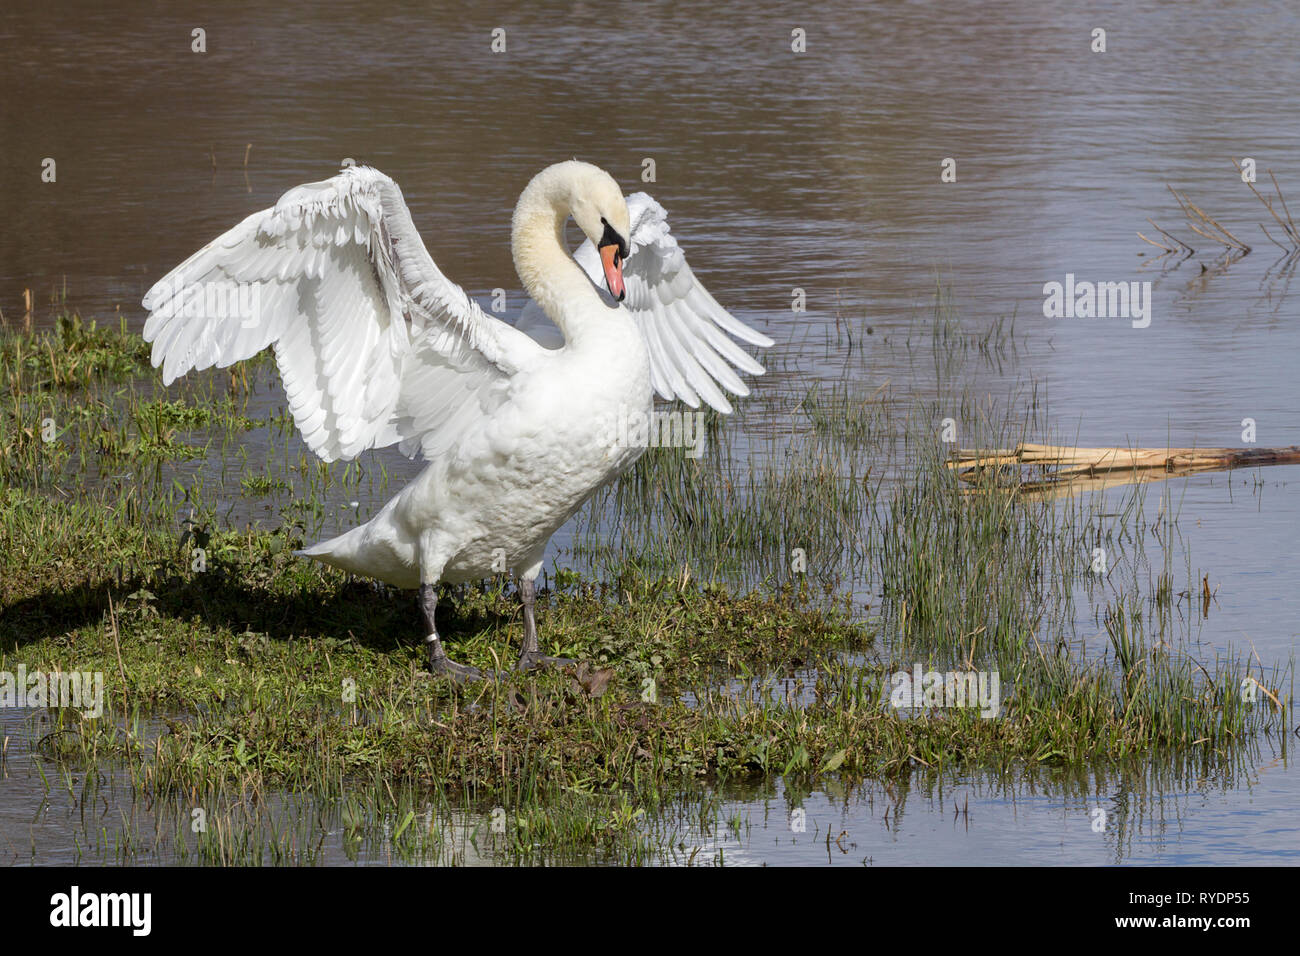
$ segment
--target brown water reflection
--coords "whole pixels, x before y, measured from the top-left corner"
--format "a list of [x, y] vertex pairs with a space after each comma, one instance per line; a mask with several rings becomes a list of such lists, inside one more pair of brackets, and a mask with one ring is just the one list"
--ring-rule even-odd
[[[1244, 418], [1255, 421], [1261, 446], [1300, 444], [1300, 308], [1257, 225], [1264, 216], [1230, 162], [1248, 155], [1276, 174], [1300, 209], [1299, 12], [1294, 4], [1197, 2], [1149, 8], [1127, 3], [979, 5], [822, 3], [796, 10], [772, 4], [575, 3], [474, 5], [377, 2], [358, 8], [231, 3], [187, 13], [171, 5], [11, 4], [0, 10], [0, 210], [0, 308], [9, 322], [21, 317], [23, 289], [36, 291], [38, 325], [52, 321], [49, 293], [66, 285], [72, 303], [87, 317], [122, 313], [138, 328], [142, 292], [190, 252], [297, 183], [328, 177], [345, 157], [376, 165], [400, 182], [432, 254], [447, 274], [474, 292], [517, 286], [508, 251], [508, 220], [519, 189], [540, 166], [572, 155], [606, 166], [629, 191], [644, 187], [664, 204], [695, 269], [719, 300], [778, 341], [749, 428], [779, 425], [810, 381], [839, 379], [845, 365], [837, 319], [872, 356], [862, 367], [901, 394], [930, 395], [933, 376], [873, 342], [903, 335], [929, 307], [938, 278], [950, 289], [964, 327], [977, 331], [1011, 315], [1022, 347], [1011, 367], [984, 366], [977, 385], [1003, 394], [1031, 373], [1046, 385], [1059, 436], [1080, 445], [1240, 446]], [[1296, 648], [1300, 579], [1292, 556], [1300, 512], [1300, 468], [1288, 465], [1262, 475], [1192, 478], [1177, 494], [1198, 569], [1215, 568], [1227, 630], [1212, 635], [1216, 644], [1248, 636], [1263, 653], [1284, 658]], [[1249, 257], [1219, 269], [1209, 251], [1168, 270], [1134, 234], [1151, 217], [1171, 228], [1179, 218], [1166, 184], [1178, 186], [1256, 247]], [[1095, 281], [1152, 281], [1155, 315], [1145, 330], [1122, 319], [1043, 319], [1043, 284], [1070, 274]], [[791, 313], [791, 289], [807, 290], [809, 312]], [[790, 30], [807, 30], [807, 53], [791, 53]], [[43, 158], [57, 160], [57, 183], [40, 183]], [[1089, 51], [1093, 28], [1107, 30], [1107, 53]], [[957, 160], [957, 182], [939, 182], [944, 157]], [[506, 28], [507, 52], [491, 53], [491, 30]], [[190, 52], [194, 28], [206, 30], [207, 54]], [[639, 182], [644, 159], [655, 159], [656, 183]]]

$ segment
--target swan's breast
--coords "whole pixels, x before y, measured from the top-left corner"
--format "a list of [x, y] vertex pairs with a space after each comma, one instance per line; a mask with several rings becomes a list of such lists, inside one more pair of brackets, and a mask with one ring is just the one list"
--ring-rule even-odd
[[434, 527], [459, 545], [446, 570], [449, 581], [460, 575], [488, 574], [498, 548], [504, 550], [510, 563], [538, 550], [597, 488], [632, 465], [644, 448], [628, 443], [627, 418], [648, 415], [652, 405], [648, 360], [639, 339], [634, 345], [596, 350], [559, 350], [516, 382], [510, 399], [465, 436], [446, 461], [434, 462], [403, 493], [403, 522], [412, 534]]

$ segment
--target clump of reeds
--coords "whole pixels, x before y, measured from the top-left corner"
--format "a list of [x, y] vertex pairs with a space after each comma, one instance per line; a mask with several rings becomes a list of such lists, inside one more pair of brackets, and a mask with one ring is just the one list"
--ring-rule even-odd
[[[1253, 248], [1189, 198], [1188, 194], [1171, 186], [1166, 186], [1177, 202], [1184, 216], [1184, 225], [1198, 236], [1224, 250], [1224, 265], [1250, 254]], [[1241, 175], [1242, 180], [1264, 207], [1281, 234], [1282, 241], [1275, 237], [1264, 223], [1257, 224], [1269, 241], [1283, 251], [1283, 261], [1290, 266], [1300, 253], [1300, 230], [1296, 227], [1279, 184], [1272, 170], [1267, 171], [1275, 193], [1272, 198], [1264, 196], [1246, 175], [1241, 164], [1234, 159], [1233, 165]], [[1156, 261], [1174, 256], [1180, 262], [1196, 254], [1197, 248], [1149, 218], [1147, 220], [1161, 238], [1153, 239], [1138, 231], [1137, 236], [1145, 242], [1160, 249], [1161, 254]]]

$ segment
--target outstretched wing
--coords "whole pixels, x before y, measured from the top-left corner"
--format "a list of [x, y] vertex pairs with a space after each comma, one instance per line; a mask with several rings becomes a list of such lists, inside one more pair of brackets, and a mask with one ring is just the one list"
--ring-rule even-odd
[[[631, 220], [630, 254], [624, 265], [626, 296], [624, 304], [639, 326], [649, 351], [653, 388], [665, 400], [680, 399], [692, 407], [699, 407], [701, 399], [725, 415], [733, 410], [721, 388], [737, 396], [749, 395], [749, 388], [734, 371], [762, 375], [765, 369], [724, 332], [746, 343], [765, 348], [773, 344], [771, 339], [747, 326], [723, 309], [694, 275], [669, 228], [664, 208], [646, 193], [636, 193], [626, 197]], [[528, 303], [517, 326], [547, 348], [559, 348], [563, 338], [534, 304]], [[604, 278], [598, 252], [588, 239], [573, 255], [604, 295]]]
[[193, 369], [228, 366], [273, 345], [294, 420], [308, 446], [325, 460], [352, 458], [367, 449], [400, 441], [406, 454], [445, 448], [458, 432], [503, 400], [511, 375], [541, 351], [536, 344], [506, 324], [485, 314], [463, 291], [440, 272], [421, 242], [396, 182], [369, 167], [350, 167], [331, 179], [290, 189], [272, 208], [256, 213], [200, 250], [152, 287], [142, 302], [150, 314], [143, 332], [166, 384]]

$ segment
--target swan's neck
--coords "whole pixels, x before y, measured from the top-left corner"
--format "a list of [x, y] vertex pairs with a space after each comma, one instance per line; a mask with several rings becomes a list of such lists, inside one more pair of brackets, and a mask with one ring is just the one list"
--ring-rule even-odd
[[566, 183], [539, 176], [525, 190], [516, 206], [512, 226], [512, 253], [516, 269], [525, 290], [562, 332], [568, 346], [576, 345], [596, 329], [612, 310], [602, 299], [585, 273], [565, 248], [564, 229], [570, 213], [570, 190]]

